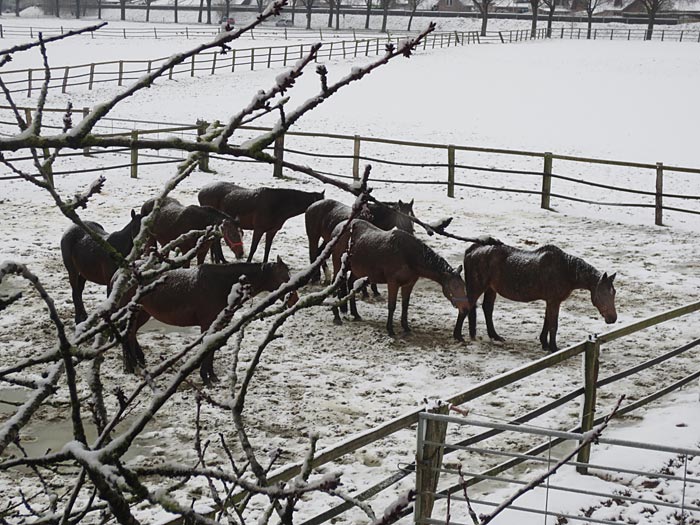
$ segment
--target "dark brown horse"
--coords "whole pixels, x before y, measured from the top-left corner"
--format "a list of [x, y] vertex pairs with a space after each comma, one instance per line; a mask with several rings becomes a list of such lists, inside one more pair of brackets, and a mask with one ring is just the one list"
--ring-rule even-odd
[[[340, 270], [342, 254], [347, 250], [349, 238], [353, 239], [349, 256], [350, 276], [349, 280], [350, 284], [357, 278], [368, 277], [371, 282], [388, 284], [388, 317], [386, 327], [390, 336], [394, 336], [393, 317], [397, 300], [398, 290], [401, 289], [402, 301], [401, 324], [405, 332], [410, 332], [407, 316], [411, 292], [419, 278], [428, 278], [441, 285], [444, 296], [461, 312], [466, 312], [468, 306], [464, 282], [461, 277], [461, 267], [455, 270], [441, 257], [427, 245], [410, 234], [398, 229], [385, 231], [364, 220], [357, 219], [353, 221], [349, 232], [346, 232], [334, 248], [333, 255], [334, 275]], [[360, 319], [353, 296], [350, 301], [350, 309], [354, 319]], [[335, 323], [339, 324], [341, 320], [337, 308], [333, 309]], [[344, 223], [339, 223], [333, 234], [339, 233]]]
[[[263, 291], [274, 291], [290, 279], [289, 267], [278, 257], [275, 263], [252, 263], [204, 264], [194, 268], [178, 269], [167, 272], [165, 281], [140, 300], [141, 308], [129, 328], [125, 355], [139, 360], [143, 360], [143, 352], [136, 338], [137, 331], [152, 317], [166, 324], [183, 327], [192, 326], [199, 326], [202, 332], [207, 330], [228, 303], [228, 296], [232, 288], [244, 274], [251, 288], [251, 294], [256, 295]], [[217, 380], [213, 367], [213, 354], [206, 356], [200, 367], [200, 374], [205, 384]], [[296, 292], [287, 297], [287, 305], [291, 306], [299, 300]], [[133, 294], [133, 292], [123, 299], [124, 305]], [[127, 364], [128, 369], [133, 368], [133, 361]]]
[[265, 248], [263, 261], [268, 262], [272, 241], [274, 237], [288, 219], [305, 212], [311, 204], [324, 198], [324, 192], [308, 192], [292, 189], [262, 187], [254, 189], [247, 189], [228, 182], [216, 182], [206, 186], [199, 192], [198, 197], [200, 204], [213, 207], [229, 215], [238, 217], [241, 227], [254, 231], [247, 261], [251, 261], [263, 234], [265, 234]]
[[[242, 238], [243, 233], [236, 219], [212, 207], [192, 205], [185, 206], [172, 197], [164, 197], [155, 222], [152, 227], [152, 235], [159, 244], [164, 245], [183, 234], [193, 230], [203, 230], [207, 227], [222, 224], [224, 240], [239, 260], [244, 254]], [[214, 262], [225, 262], [220, 243], [215, 240], [204, 244], [197, 254], [198, 265], [203, 263], [207, 253], [211, 249]], [[155, 203], [155, 199], [150, 199], [142, 205], [141, 213], [144, 217], [152, 211]], [[184, 253], [190, 250], [196, 246], [196, 239], [191, 239], [179, 245]]]
[[[324, 199], [309, 206], [305, 213], [305, 219], [306, 231], [309, 244], [309, 261], [313, 263], [324, 245], [331, 239], [334, 228], [341, 222], [350, 219], [352, 207], [332, 199]], [[413, 200], [409, 203], [400, 201], [385, 203], [388, 208], [369, 202], [366, 209], [362, 211], [359, 217], [384, 230], [390, 230], [396, 227], [411, 234], [414, 232], [413, 223], [406, 215], [413, 216]], [[320, 277], [320, 273], [314, 276], [312, 280], [317, 281]], [[320, 248], [319, 244], [320, 239], [324, 240]]]
[[548, 245], [529, 251], [502, 244], [496, 245], [482, 245], [474, 244], [465, 250], [464, 263], [465, 280], [470, 307], [467, 313], [460, 312], [454, 331], [454, 338], [462, 340], [462, 327], [465, 316], [469, 317], [469, 335], [474, 340], [476, 333], [476, 301], [484, 293], [483, 308], [489, 338], [504, 341], [495, 331], [492, 314], [497, 293], [512, 301], [525, 302], [544, 300], [546, 304], [544, 324], [540, 337], [542, 348], [551, 351], [557, 351], [556, 337], [560, 305], [577, 288], [591, 291], [591, 300], [608, 324], [616, 322], [615, 296], [616, 292], [613, 284], [616, 274], [608, 275], [600, 272], [580, 258], [567, 254], [556, 246]]
[[[60, 244], [63, 261], [68, 272], [75, 312], [75, 319], [76, 325], [85, 320], [87, 316], [82, 299], [82, 294], [86, 281], [108, 286], [109, 291], [110, 280], [118, 267], [117, 263], [87, 232], [77, 225], [71, 225], [62, 236]], [[95, 222], [85, 221], [86, 225], [112, 246], [117, 251], [124, 257], [132, 250], [134, 237], [139, 233], [141, 216], [131, 210], [131, 221], [121, 230], [108, 234], [101, 225]]]

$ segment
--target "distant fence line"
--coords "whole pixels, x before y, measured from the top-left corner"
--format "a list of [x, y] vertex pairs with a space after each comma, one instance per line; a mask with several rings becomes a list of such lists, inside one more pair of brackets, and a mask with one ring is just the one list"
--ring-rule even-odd
[[[662, 226], [665, 212], [700, 215], [700, 194], [672, 193], [664, 189], [666, 175], [670, 173], [700, 177], [700, 168], [667, 165], [662, 162], [646, 163], [563, 155], [550, 152], [540, 152], [421, 142], [363, 136], [295, 131], [290, 131], [278, 138], [274, 146], [276, 161], [273, 170], [274, 176], [282, 176], [282, 163], [286, 155], [292, 155], [348, 162], [347, 174], [316, 170], [323, 175], [359, 180], [361, 162], [390, 166], [444, 170], [444, 178], [423, 178], [415, 181], [407, 178], [384, 179], [378, 178], [377, 182], [388, 184], [445, 186], [448, 197], [455, 197], [456, 188], [462, 188], [539, 196], [540, 208], [550, 210], [553, 199], [600, 206], [628, 208], [644, 208], [654, 210], [654, 223]], [[554, 161], [589, 167], [597, 166], [641, 170], [651, 175], [655, 185], [647, 189], [635, 189], [592, 180], [581, 172], [574, 176], [557, 173]], [[104, 118], [101, 136], [129, 136], [135, 140], [152, 134], [201, 133], [208, 123], [187, 124]], [[372, 144], [389, 145], [396, 154], [397, 147], [435, 152], [445, 156], [445, 160], [436, 162], [392, 160], [386, 156], [362, 154], [363, 149]], [[178, 162], [181, 158], [158, 154], [159, 160], [144, 162], [138, 157], [151, 157], [137, 148], [126, 150], [92, 150], [90, 154], [99, 155], [130, 152], [130, 162], [106, 168], [93, 168], [84, 171], [99, 171], [108, 169], [129, 168], [131, 177], [137, 178], [140, 166]], [[578, 197], [576, 193], [568, 194], [552, 185], [554, 180], [576, 186], [593, 187], [609, 193], [640, 196], [650, 202], [615, 202]], [[527, 188], [518, 188], [500, 183], [487, 184], [482, 180], [474, 180], [468, 176], [459, 177], [463, 173], [503, 176], [523, 176], [534, 182]], [[487, 162], [465, 164], [457, 161], [457, 152], [491, 155]], [[303, 139], [304, 143], [300, 150], [285, 145], [285, 137]], [[669, 204], [669, 200], [699, 204], [696, 209]], [[267, 127], [245, 126], [241, 129], [255, 132], [271, 130]], [[33, 108], [19, 108], [30, 121]], [[523, 159], [523, 163], [514, 167], [508, 159]], [[340, 141], [333, 149], [321, 141]], [[0, 125], [15, 125], [14, 121], [2, 118]], [[47, 113], [65, 113], [63, 109], [46, 109]], [[392, 158], [406, 158], [403, 153]], [[82, 108], [83, 115], [88, 112], [89, 108]], [[6, 180], [17, 177], [10, 176], [0, 178]], [[146, 130], [145, 125], [156, 126]], [[1, 111], [10, 107], [0, 106]], [[45, 118], [45, 127], [50, 127]]]
[[[302, 44], [239, 49], [232, 49], [223, 55], [220, 51], [199, 54], [169, 70], [163, 78], [171, 79], [175, 76], [195, 76], [199, 74], [214, 74], [220, 71], [229, 72], [286, 66], [303, 57], [312, 44]], [[87, 86], [88, 90], [101, 83], [115, 83], [120, 86], [125, 82], [136, 80], [159, 65], [165, 58], [146, 60], [118, 60], [76, 65], [50, 67], [51, 77], [49, 89], [60, 90], [63, 94], [71, 87]], [[537, 39], [555, 38], [562, 39], [586, 39], [586, 28], [562, 28], [547, 33], [546, 27], [538, 29], [533, 38], [529, 29], [487, 32], [486, 36], [481, 36], [478, 31], [433, 32], [424, 39], [422, 49], [429, 49], [487, 43], [513, 43]], [[318, 59], [344, 59], [362, 56], [377, 56], [385, 51], [385, 45], [390, 42], [398, 43], [403, 37], [395, 33], [371, 39], [342, 40], [326, 42], [319, 51]], [[26, 93], [27, 98], [39, 91], [43, 79], [44, 71], [41, 67], [3, 72], [3, 80], [11, 93]], [[592, 40], [645, 40], [646, 29], [631, 29], [595, 28], [590, 35]], [[700, 30], [662, 30], [654, 33], [654, 41], [700, 42]]]

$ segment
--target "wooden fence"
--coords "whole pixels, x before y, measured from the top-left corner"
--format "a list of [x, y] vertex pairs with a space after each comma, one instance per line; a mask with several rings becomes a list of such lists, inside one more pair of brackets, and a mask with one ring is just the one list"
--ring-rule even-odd
[[[365, 136], [291, 131], [278, 139], [271, 152], [278, 159], [272, 174], [282, 176], [282, 160], [291, 156], [293, 161], [305, 156], [335, 164], [337, 171], [318, 171], [329, 176], [359, 180], [361, 163], [368, 163], [388, 169], [405, 168], [430, 171], [431, 175], [419, 179], [374, 177], [375, 182], [388, 184], [445, 186], [448, 197], [455, 197], [458, 189], [530, 195], [538, 199], [541, 209], [552, 209], [552, 201], [556, 199], [589, 205], [653, 210], [655, 224], [663, 225], [665, 213], [671, 212], [690, 215], [700, 215], [700, 194], [668, 191], [667, 177], [687, 176], [696, 179], [700, 176], [700, 169], [656, 163], [645, 163], [565, 155], [552, 153], [397, 140]], [[105, 118], [97, 131], [101, 136], [126, 135], [137, 138], [153, 134], [195, 134], [202, 125]], [[636, 188], [607, 182], [608, 176], [600, 183], [589, 174], [596, 168], [630, 171], [632, 180], [639, 178], [649, 180], [649, 187]], [[159, 154], [159, 160], [142, 160], [148, 155], [134, 148], [130, 152], [130, 163], [90, 170], [129, 168], [132, 177], [137, 177], [140, 166], [175, 162], [182, 159]], [[386, 146], [399, 155], [366, 155], [363, 150], [373, 145]], [[585, 187], [598, 190], [602, 196], [597, 200], [582, 197], [575, 188]], [[461, 162], [459, 155], [479, 154], [481, 159], [470, 163]], [[393, 159], [406, 157], [417, 150], [424, 152], [415, 162]], [[632, 196], [638, 201], [610, 201], [611, 194]], [[242, 130], [253, 132], [270, 131], [268, 127], [246, 126]], [[124, 150], [94, 150], [92, 154], [124, 153]], [[0, 125], [14, 125], [14, 120], [1, 118]], [[47, 113], [62, 114], [66, 110], [46, 108]], [[301, 143], [300, 150], [289, 146], [292, 139]], [[485, 176], [498, 177], [491, 184], [484, 180]], [[32, 108], [20, 108], [29, 118]], [[443, 156], [444, 162], [435, 162], [435, 155]], [[526, 179], [526, 183], [514, 186], [519, 179]], [[434, 173], [444, 173], [442, 178], [434, 178]], [[44, 127], [52, 128], [46, 118]], [[0, 106], [0, 110], [9, 111], [9, 107]], [[17, 178], [11, 175], [2, 179]], [[687, 185], [697, 188], [697, 183]], [[89, 108], [82, 108], [83, 115]]]
[[[312, 44], [303, 44], [232, 49], [224, 54], [218, 51], [199, 54], [169, 70], [163, 77], [171, 80], [175, 76], [213, 75], [219, 72], [251, 71], [257, 69], [292, 65], [308, 53]], [[90, 91], [98, 84], [111, 83], [121, 86], [125, 83], [136, 80], [160, 66], [167, 58], [158, 58], [149, 60], [119, 60], [77, 65], [50, 67], [49, 89], [58, 90], [65, 94], [69, 87], [86, 87]], [[386, 44], [392, 42], [398, 45], [402, 37], [396, 36], [387, 36], [370, 39], [330, 41], [323, 44], [319, 51], [317, 60], [335, 60], [384, 54]], [[40, 68], [32, 68], [23, 70], [3, 71], [3, 80], [11, 93], [26, 93], [27, 98], [38, 93], [44, 78], [44, 70]], [[449, 47], [475, 41], [475, 32], [456, 33], [430, 33], [423, 42], [423, 49]]]
[[[509, 421], [510, 424], [524, 424], [583, 396], [583, 407], [580, 421], [569, 431], [585, 433], [604, 418], [596, 416], [596, 401], [598, 389], [607, 386], [695, 349], [700, 345], [700, 339], [696, 339], [661, 355], [602, 379], [598, 376], [601, 346], [643, 330], [654, 327], [667, 321], [690, 315], [700, 310], [700, 301], [667, 311], [602, 334], [592, 335], [585, 341], [553, 353], [482, 382], [444, 400], [451, 405], [461, 405], [502, 389], [577, 357], [583, 354], [582, 386], [560, 395], [557, 399]], [[345, 439], [333, 446], [318, 452], [312, 463], [314, 469], [335, 461], [362, 448], [415, 425], [424, 409], [416, 409], [378, 426]], [[624, 405], [618, 412], [619, 417], [629, 413], [700, 378], [700, 368], [665, 386], [653, 385], [658, 389], [633, 402]], [[394, 474], [352, 495], [356, 500], [365, 501], [415, 472], [416, 467], [414, 463], [400, 469]], [[319, 525], [333, 519], [353, 507], [352, 503], [345, 502], [305, 521], [300, 525]], [[303, 463], [297, 462], [274, 471], [267, 477], [270, 485], [291, 479], [300, 473]], [[500, 434], [503, 430], [489, 430], [457, 443], [460, 446], [470, 446]], [[520, 461], [512, 460], [488, 471], [486, 475], [493, 476], [510, 468]], [[581, 451], [576, 461], [583, 464], [588, 463], [590, 448]], [[549, 441], [528, 451], [528, 454], [538, 454], [554, 443]], [[182, 519], [167, 521], [167, 525], [182, 524]], [[421, 490], [428, 492], [436, 488], [423, 486]], [[236, 501], [245, 497], [242, 492]], [[471, 484], [475, 480], [466, 480]]]

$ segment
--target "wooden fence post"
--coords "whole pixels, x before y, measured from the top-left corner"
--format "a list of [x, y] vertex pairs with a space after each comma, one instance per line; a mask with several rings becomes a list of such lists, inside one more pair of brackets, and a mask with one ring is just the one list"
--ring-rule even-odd
[[275, 160], [273, 172], [273, 177], [278, 178], [282, 178], [282, 172], [283, 168], [282, 164], [284, 155], [284, 133], [275, 139], [274, 146], [274, 154]]
[[660, 226], [663, 225], [663, 163], [656, 163], [656, 185], [655, 208], [655, 224]]
[[123, 61], [121, 60], [119, 61], [118, 78], [118, 86], [122, 86], [123, 78]]
[[27, 89], [27, 98], [31, 97], [32, 87], [32, 70], [30, 67], [28, 70]]
[[354, 180], [360, 180], [359, 170], [360, 158], [360, 153], [361, 141], [360, 136], [356, 135], [354, 137], [353, 158], [352, 175]]
[[[586, 433], [592, 429], [595, 418], [596, 399], [597, 389], [596, 385], [598, 377], [599, 365], [600, 344], [596, 338], [591, 337], [585, 342], [586, 347], [584, 358], [584, 400], [581, 419], [581, 433]], [[577, 462], [582, 463], [588, 463], [590, 458], [590, 443], [580, 450], [577, 456]], [[588, 466], [576, 466], [577, 472], [584, 475], [588, 473]]]
[[[90, 111], [88, 107], [83, 107], [82, 110], [83, 119], [85, 119], [88, 115]], [[83, 155], [86, 156], [90, 156], [90, 148], [86, 146], [83, 150]]]
[[231, 71], [234, 72], [235, 72], [236, 54], [236, 49], [234, 48], [231, 52], [232, 58], [232, 62]]
[[255, 48], [251, 48], [251, 64], [250, 62], [251, 67], [251, 71], [254, 70], [255, 56]]
[[210, 74], [213, 75], [215, 74], [217, 58], [218, 53], [214, 53], [213, 56], [211, 72]]
[[[419, 419], [418, 434], [418, 443], [423, 445], [418, 447], [416, 455], [416, 499], [414, 513], [414, 523], [418, 524], [431, 517], [435, 496], [440, 474], [439, 470], [441, 466], [444, 453], [444, 444], [447, 427], [447, 422]], [[450, 409], [448, 404], [442, 403], [437, 407], [427, 412], [446, 415]], [[422, 442], [442, 443], [437, 445]]]
[[67, 86], [69, 74], [69, 66], [65, 66], [64, 74], [62, 86], [62, 93], [66, 93]]
[[[199, 170], [205, 172], [210, 172], [209, 163], [209, 152], [202, 152], [199, 158], [198, 167]], [[203, 120], [197, 120], [196, 124], [197, 126], [197, 133], [198, 137], [197, 139], [198, 143], [201, 139], [199, 138], [204, 135], [209, 125], [209, 123]]]
[[[138, 148], [132, 144], [131, 151], [131, 155], [130, 178], [137, 178], [138, 174]], [[138, 140], [138, 130], [131, 130], [131, 140], [134, 142]]]
[[89, 90], [92, 90], [94, 82], [94, 79], [95, 65], [93, 62], [91, 65], [90, 63], [89, 82]]
[[455, 163], [455, 149], [454, 145], [448, 145], [448, 186], [447, 193], [449, 198], [454, 198], [454, 185]]
[[193, 55], [191, 59], [191, 77], [194, 77], [195, 75], [195, 56], [197, 55]]
[[541, 204], [541, 209], [550, 209], [551, 182], [552, 164], [552, 153], [546, 152], [544, 155], [544, 163], [542, 187]]

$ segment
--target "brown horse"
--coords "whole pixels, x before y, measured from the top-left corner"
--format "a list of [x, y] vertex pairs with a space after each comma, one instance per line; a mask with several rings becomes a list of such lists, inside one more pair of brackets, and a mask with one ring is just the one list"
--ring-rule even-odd
[[[331, 239], [334, 228], [341, 222], [349, 219], [352, 211], [351, 207], [332, 199], [324, 199], [309, 206], [305, 213], [305, 223], [307, 236], [309, 244], [309, 259], [311, 263], [315, 261], [323, 246]], [[414, 232], [413, 223], [406, 215], [413, 216], [413, 200], [409, 203], [400, 201], [385, 203], [388, 208], [370, 202], [358, 217], [367, 221], [384, 230], [390, 230], [396, 227], [411, 234]], [[319, 272], [311, 280], [316, 281], [321, 277]], [[323, 239], [323, 243], [319, 247], [319, 240]]]
[[[155, 222], [152, 227], [153, 236], [157, 242], [163, 245], [192, 230], [202, 230], [210, 226], [222, 224], [224, 240], [239, 260], [244, 254], [242, 238], [243, 233], [236, 219], [211, 207], [192, 205], [185, 206], [172, 197], [164, 197]], [[209, 249], [211, 249], [213, 262], [226, 262], [221, 251], [221, 244], [217, 241], [211, 241], [204, 244], [197, 254], [198, 265], [203, 263]], [[142, 205], [141, 213], [144, 217], [152, 212], [156, 199], [150, 199]], [[190, 250], [196, 246], [196, 239], [191, 239], [179, 245], [184, 253]]]
[[247, 261], [251, 261], [263, 234], [265, 234], [265, 247], [263, 263], [268, 261], [272, 241], [274, 237], [288, 219], [305, 212], [311, 204], [324, 198], [324, 192], [308, 192], [292, 189], [262, 187], [254, 189], [249, 189], [241, 187], [229, 182], [216, 182], [206, 186], [199, 192], [198, 197], [200, 204], [210, 206], [230, 215], [238, 217], [241, 228], [253, 230], [250, 250]]
[[[252, 263], [204, 264], [195, 268], [177, 269], [167, 272], [165, 281], [140, 300], [141, 310], [136, 313], [127, 333], [125, 355], [130, 356], [132, 361], [127, 364], [127, 369], [133, 369], [134, 360], [143, 361], [143, 352], [136, 338], [137, 331], [152, 317], [166, 324], [183, 327], [198, 325], [203, 333], [207, 330], [228, 303], [228, 297], [232, 287], [244, 275], [253, 296], [263, 291], [274, 291], [290, 279], [289, 267], [278, 257], [275, 263]], [[213, 353], [205, 358], [200, 367], [200, 374], [205, 384], [218, 380], [213, 369]], [[297, 302], [298, 297], [295, 291], [287, 300], [287, 305], [291, 306]], [[133, 296], [132, 292], [123, 298], [123, 305]]]
[[[398, 229], [385, 231], [364, 220], [353, 220], [350, 230], [344, 234], [334, 248], [333, 255], [334, 275], [340, 270], [342, 254], [347, 250], [350, 238], [352, 243], [349, 257], [350, 273], [350, 285], [357, 278], [368, 277], [371, 282], [388, 284], [388, 308], [387, 331], [390, 336], [394, 336], [393, 319], [399, 287], [401, 289], [402, 301], [401, 324], [405, 332], [410, 332], [407, 316], [411, 292], [418, 279], [422, 277], [430, 279], [441, 285], [444, 296], [461, 312], [466, 312], [468, 306], [464, 282], [461, 277], [461, 267], [455, 270], [441, 257], [427, 245], [410, 234]], [[350, 309], [354, 319], [360, 319], [353, 296], [350, 301]], [[339, 325], [341, 321], [337, 308], [333, 308], [334, 322]], [[334, 234], [338, 234], [345, 223], [337, 224]]]
[[[63, 262], [68, 272], [75, 312], [75, 325], [85, 320], [87, 316], [82, 299], [82, 294], [86, 281], [108, 286], [109, 291], [111, 278], [118, 268], [117, 262], [82, 228], [74, 224], [69, 227], [62, 236], [60, 243]], [[141, 216], [131, 210], [131, 221], [121, 230], [108, 234], [101, 225], [95, 222], [85, 221], [86, 225], [112, 246], [117, 251], [124, 257], [132, 250], [134, 237], [139, 233]]]
[[469, 335], [474, 340], [476, 333], [476, 301], [484, 293], [483, 308], [489, 338], [504, 341], [495, 331], [492, 315], [497, 294], [514, 301], [525, 302], [544, 300], [546, 304], [544, 323], [540, 339], [543, 348], [552, 352], [557, 350], [556, 337], [560, 304], [577, 288], [591, 291], [591, 300], [608, 324], [616, 322], [615, 296], [616, 292], [613, 284], [616, 274], [602, 273], [581, 259], [566, 253], [556, 246], [548, 245], [529, 251], [502, 244], [496, 245], [480, 245], [474, 244], [465, 250], [464, 261], [465, 280], [470, 307], [467, 313], [459, 313], [453, 336], [458, 340], [462, 340], [462, 327], [465, 316], [469, 317]]

